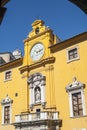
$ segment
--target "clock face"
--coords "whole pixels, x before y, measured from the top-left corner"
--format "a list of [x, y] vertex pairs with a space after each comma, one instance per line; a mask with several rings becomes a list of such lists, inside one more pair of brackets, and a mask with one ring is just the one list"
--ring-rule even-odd
[[30, 52], [30, 55], [33, 61], [37, 61], [40, 60], [44, 53], [44, 45], [42, 43], [38, 43], [36, 44], [32, 47], [32, 48]]

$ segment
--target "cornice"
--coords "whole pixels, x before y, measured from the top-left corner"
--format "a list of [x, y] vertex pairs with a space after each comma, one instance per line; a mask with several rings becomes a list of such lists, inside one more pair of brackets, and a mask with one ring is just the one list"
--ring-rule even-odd
[[22, 63], [23, 59], [24, 58], [21, 58], [17, 59], [7, 63], [0, 66], [0, 70], [5, 69], [9, 67], [11, 67], [20, 63]]
[[31, 37], [26, 38], [23, 42], [26, 43], [24, 42], [28, 42], [44, 34], [47, 32], [52, 32], [52, 30], [48, 28], [43, 32], [41, 32], [41, 33]]
[[75, 36], [65, 40], [53, 45], [49, 46], [49, 48], [50, 48], [52, 52], [54, 52], [59, 48], [61, 48], [62, 50], [63, 47], [70, 46], [72, 43], [73, 45], [78, 43], [86, 39], [87, 39], [87, 32], [84, 32]]
[[55, 57], [50, 57], [45, 59], [44, 59], [38, 62], [34, 63], [30, 65], [26, 65], [19, 68], [19, 69], [21, 72], [33, 70], [34, 69], [41, 66], [45, 66], [46, 64], [50, 64], [55, 62]]

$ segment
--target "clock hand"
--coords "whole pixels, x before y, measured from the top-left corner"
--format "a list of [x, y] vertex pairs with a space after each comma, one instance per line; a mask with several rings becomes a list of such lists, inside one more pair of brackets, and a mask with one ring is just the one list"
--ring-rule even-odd
[[33, 51], [37, 54], [43, 50], [43, 47], [42, 49], [37, 49]]
[[39, 51], [38, 50], [34, 50], [35, 54], [38, 54]]
[[40, 49], [39, 52], [40, 52], [44, 49]]

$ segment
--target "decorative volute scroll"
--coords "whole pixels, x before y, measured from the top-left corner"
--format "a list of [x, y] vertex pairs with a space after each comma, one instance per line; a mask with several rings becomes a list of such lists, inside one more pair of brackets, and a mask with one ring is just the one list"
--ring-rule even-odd
[[66, 90], [67, 92], [70, 91], [78, 89], [83, 89], [85, 86], [86, 85], [78, 81], [77, 80], [75, 76], [73, 79], [73, 82], [72, 83], [67, 85]]
[[30, 92], [30, 108], [32, 109], [34, 105], [40, 104], [44, 107], [46, 102], [45, 99], [45, 80], [46, 82], [45, 76], [44, 76], [40, 73], [34, 73], [36, 74], [32, 74], [29, 78], [28, 81]]

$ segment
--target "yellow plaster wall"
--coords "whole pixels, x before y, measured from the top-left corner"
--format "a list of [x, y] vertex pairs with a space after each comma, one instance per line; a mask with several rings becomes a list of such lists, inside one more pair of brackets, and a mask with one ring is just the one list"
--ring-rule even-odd
[[[87, 68], [87, 49], [87, 40], [84, 41], [79, 43], [77, 41], [77, 44], [69, 46], [70, 47], [66, 46], [63, 50], [62, 48], [61, 50], [59, 46], [59, 50], [55, 53], [53, 55], [56, 59], [55, 63], [54, 64], [54, 73], [55, 91], [55, 95], [56, 105], [59, 112], [59, 118], [63, 120], [62, 129], [63, 130], [67, 129], [71, 130], [75, 128], [87, 128], [87, 123], [86, 125], [87, 120], [87, 117], [71, 118], [70, 117], [69, 101], [69, 97], [68, 94], [65, 89], [67, 85], [73, 82], [73, 77], [76, 76], [77, 80], [85, 84], [84, 92], [85, 96], [86, 108], [86, 114], [87, 112], [87, 77], [87, 72], [86, 74]], [[67, 63], [67, 49], [75, 47], [78, 46], [78, 51], [80, 59], [78, 60]]]
[[[12, 68], [11, 67], [12, 75], [12, 79], [8, 81], [4, 81], [4, 70], [1, 74], [0, 72], [0, 78], [2, 79], [0, 83], [0, 89], [2, 90], [0, 94], [0, 101], [6, 98], [6, 95], [13, 100], [12, 107], [12, 124], [15, 120], [15, 115], [19, 114], [24, 111], [27, 111], [27, 107], [29, 102], [28, 97], [27, 84], [26, 80], [27, 82], [27, 74], [25, 73], [21, 74], [19, 70], [19, 67], [14, 66], [16, 67]], [[0, 119], [2, 119], [2, 105], [0, 105]], [[2, 120], [0, 120], [0, 124], [2, 124]], [[18, 96], [15, 96], [16, 93], [18, 93]], [[4, 127], [3, 128], [4, 130]], [[9, 128], [10, 130], [10, 127]]]

